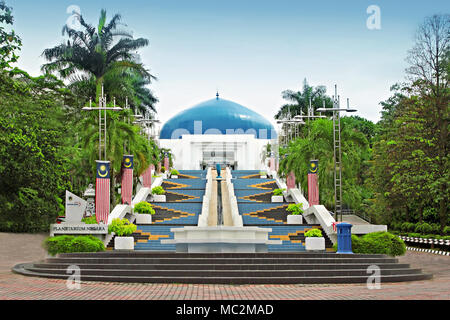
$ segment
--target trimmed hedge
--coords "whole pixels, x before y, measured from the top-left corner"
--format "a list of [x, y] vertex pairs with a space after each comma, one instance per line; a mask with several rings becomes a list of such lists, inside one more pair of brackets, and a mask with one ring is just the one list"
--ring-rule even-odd
[[[392, 256], [397, 256], [404, 255], [406, 251], [406, 247], [405, 243], [401, 239], [394, 235], [388, 232], [373, 232], [365, 235], [361, 237], [354, 235], [351, 236], [352, 242], [352, 252], [359, 254], [386, 254]], [[332, 247], [337, 251], [337, 243]]]
[[165, 194], [165, 191], [162, 186], [157, 186], [155, 187], [151, 190], [152, 194], [161, 195]]
[[303, 213], [302, 206], [304, 205], [301, 203], [297, 204], [289, 204], [287, 209], [286, 210], [290, 212], [291, 215], [299, 215]]
[[115, 218], [117, 219], [113, 219], [111, 223], [108, 227], [108, 231], [109, 233], [114, 232], [116, 236], [122, 237], [123, 236], [129, 236], [134, 232], [137, 230], [137, 226], [135, 224], [131, 224], [128, 219], [123, 219]]
[[307, 237], [323, 237], [321, 230], [317, 229], [313, 229], [309, 230], [304, 234], [306, 238]]
[[92, 216], [83, 218], [82, 221], [83, 222], [87, 224], [97, 224], [96, 218], [95, 214], [93, 215]]
[[43, 241], [43, 246], [49, 254], [53, 256], [60, 253], [66, 253], [97, 252], [105, 250], [105, 246], [101, 240], [91, 235], [82, 236], [62, 235], [61, 236], [49, 237]]
[[274, 189], [273, 191], [273, 195], [275, 196], [279, 196], [283, 195], [283, 191], [286, 189]]
[[151, 204], [145, 201], [144, 201], [137, 203], [134, 207], [134, 212], [142, 214], [155, 214], [155, 210], [152, 208]]

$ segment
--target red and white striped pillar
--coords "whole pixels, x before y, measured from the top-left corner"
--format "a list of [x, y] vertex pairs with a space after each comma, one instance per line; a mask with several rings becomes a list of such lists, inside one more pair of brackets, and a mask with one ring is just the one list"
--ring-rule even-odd
[[134, 162], [133, 159], [133, 155], [123, 155], [122, 171], [121, 192], [122, 204], [126, 204], [131, 205], [132, 198], [133, 184], [133, 166]]
[[110, 161], [96, 161], [96, 177], [95, 200], [95, 211], [96, 219], [97, 223], [102, 223], [107, 224], [110, 211]]
[[318, 160], [311, 160], [308, 175], [308, 201], [310, 206], [319, 204], [319, 196], [318, 175]]

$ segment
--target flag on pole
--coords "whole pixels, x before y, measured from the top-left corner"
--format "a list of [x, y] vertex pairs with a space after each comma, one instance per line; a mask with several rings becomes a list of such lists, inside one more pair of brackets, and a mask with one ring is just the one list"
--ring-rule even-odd
[[296, 188], [295, 187], [295, 176], [294, 172], [290, 172], [288, 176], [287, 175], [287, 179], [286, 183], [288, 191], [290, 189]]
[[143, 187], [150, 188], [151, 188], [152, 168], [152, 167], [150, 164], [149, 166], [144, 172], [142, 178], [143, 176]]
[[97, 165], [96, 174], [95, 202], [95, 210], [97, 223], [104, 222], [102, 223], [107, 224], [108, 220], [108, 216], [110, 212], [110, 161], [96, 161]]
[[133, 155], [124, 155], [123, 157], [122, 170], [121, 193], [122, 200], [122, 204], [127, 204], [131, 205], [133, 186]]
[[271, 171], [275, 171], [275, 157], [273, 152], [270, 153], [269, 167]]
[[318, 175], [318, 160], [311, 160], [310, 162], [310, 166], [308, 174], [308, 201], [310, 206], [319, 204], [319, 196]]
[[167, 173], [169, 170], [169, 155], [166, 153], [165, 152], [164, 159], [164, 166]]

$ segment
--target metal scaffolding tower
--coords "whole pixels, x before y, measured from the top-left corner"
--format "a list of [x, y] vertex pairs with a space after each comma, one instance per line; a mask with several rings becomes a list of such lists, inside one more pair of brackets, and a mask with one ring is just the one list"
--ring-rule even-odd
[[351, 112], [356, 112], [356, 109], [350, 109], [349, 104], [349, 99], [347, 99], [347, 108], [340, 108], [340, 98], [337, 94], [337, 87], [335, 84], [335, 94], [333, 97], [333, 108], [327, 108], [323, 107], [316, 110], [320, 112], [324, 112], [333, 111], [333, 135], [334, 157], [334, 184], [335, 216], [337, 222], [339, 217], [342, 222], [342, 165], [341, 142], [341, 134], [340, 115], [340, 111]]

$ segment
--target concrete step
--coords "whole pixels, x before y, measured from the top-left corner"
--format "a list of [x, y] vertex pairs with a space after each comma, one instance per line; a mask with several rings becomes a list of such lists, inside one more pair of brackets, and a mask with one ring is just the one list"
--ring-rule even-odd
[[396, 263], [399, 261], [394, 258], [193, 258], [189, 257], [185, 258], [170, 258], [156, 257], [152, 258], [144, 257], [140, 258], [134, 257], [126, 258], [110, 257], [100, 258], [96, 257], [92, 258], [82, 257], [63, 257], [59, 258], [50, 258], [46, 259], [46, 263], [69, 263], [73, 264], [94, 263], [122, 263], [125, 259], [127, 263], [146, 264], [207, 264], [209, 263], [218, 264], [276, 264], [280, 265], [287, 264], [300, 264], [307, 263], [311, 264], [350, 263], [367, 263], [371, 264], [388, 263]]
[[111, 252], [85, 253], [70, 253], [60, 254], [55, 257], [60, 258], [100, 258], [111, 257], [118, 258], [122, 257], [129, 258], [209, 258], [207, 259], [214, 258], [346, 258], [350, 259], [371, 258], [393, 258], [389, 256], [380, 254], [340, 254], [329, 252], [313, 252], [291, 253], [186, 253], [164, 252], [157, 253], [141, 251], [140, 252], [132, 251], [115, 251]]
[[[367, 269], [326, 270], [289, 270], [280, 269], [276, 270], [189, 270], [189, 276], [199, 278], [205, 277], [222, 278], [227, 278], [280, 277], [325, 277], [348, 276], [368, 276]], [[80, 275], [94, 276], [98, 275], [105, 276], [115, 276], [120, 277], [124, 276], [141, 277], [181, 277], [186, 276], [186, 270], [163, 270], [119, 269], [80, 269]], [[408, 275], [421, 274], [421, 269], [380, 269], [381, 275]], [[29, 272], [42, 273], [50, 273], [67, 276], [67, 268], [60, 269], [48, 268], [40, 268], [33, 266], [28, 268]]]
[[[262, 277], [253, 275], [249, 277], [223, 277], [211, 276], [193, 277], [189, 275], [177, 276], [146, 276], [140, 275], [136, 276], [130, 275], [123, 276], [111, 275], [89, 275], [81, 273], [81, 281], [88, 281], [122, 282], [137, 283], [169, 283], [226, 284], [299, 284], [340, 283], [367, 283], [368, 276], [307, 276], [303, 277], [299, 276], [290, 276], [284, 277], [276, 274], [275, 271], [274, 276], [268, 277]], [[55, 274], [53, 269], [48, 273], [31, 271], [32, 265], [28, 264], [19, 264], [14, 267], [13, 271], [20, 274], [28, 276], [35, 276], [58, 279], [67, 279], [68, 274]], [[427, 280], [432, 278], [432, 275], [419, 273], [417, 274], [408, 274], [380, 275], [380, 282], [395, 282], [408, 281]]]
[[[280, 264], [137, 264], [117, 263], [115, 264], [80, 264], [76, 265], [82, 269], [111, 269], [122, 270], [126, 269], [147, 270], [183, 270], [187, 271], [194, 270], [277, 270], [280, 268]], [[359, 270], [357, 269], [366, 270], [372, 264], [286, 264], [282, 265], [283, 270]], [[33, 264], [35, 268], [58, 269], [66, 269], [72, 264], [68, 263], [47, 263], [43, 262]], [[387, 264], [376, 264], [381, 270], [388, 269], [405, 269], [410, 268], [408, 264], [385, 263]]]

